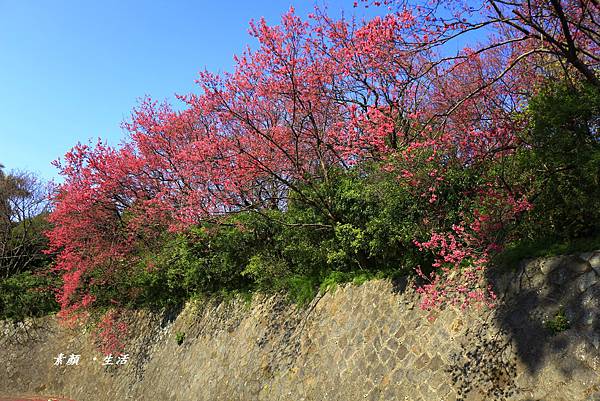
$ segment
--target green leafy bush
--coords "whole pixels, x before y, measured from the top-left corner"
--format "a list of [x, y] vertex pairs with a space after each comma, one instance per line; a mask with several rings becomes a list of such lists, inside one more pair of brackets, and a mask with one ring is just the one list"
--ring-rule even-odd
[[594, 236], [600, 232], [600, 91], [592, 86], [581, 84], [575, 86], [564, 82], [550, 83], [536, 96], [529, 101], [529, 107], [526, 117], [530, 124], [523, 134], [524, 144], [515, 157], [514, 176], [530, 187], [534, 209], [526, 216], [521, 227], [523, 237], [532, 240], [546, 237], [552, 240], [561, 240]]
[[183, 344], [183, 340], [184, 341], [186, 336], [184, 332], [182, 332], [178, 331], [177, 333], [176, 331], [175, 338], [176, 342], [179, 346]]
[[16, 321], [21, 321], [29, 317], [37, 317], [58, 311], [58, 305], [55, 300], [52, 288], [57, 284], [49, 276], [27, 272], [22, 272], [4, 279], [0, 280], [0, 319], [6, 319]]
[[[123, 276], [110, 287], [98, 286], [96, 293], [100, 304], [109, 304], [111, 299], [119, 299], [124, 305], [161, 307], [183, 302], [196, 294], [219, 294], [242, 291], [287, 292], [292, 301], [302, 304], [308, 302], [327, 281], [345, 282], [355, 280], [362, 281], [382, 271], [408, 274], [416, 263], [427, 262], [411, 241], [419, 232], [419, 225], [415, 220], [419, 213], [413, 197], [395, 184], [392, 176], [367, 174], [363, 171], [338, 172], [328, 183], [313, 184], [313, 188], [328, 199], [330, 215], [324, 213], [323, 208], [292, 198], [286, 210], [249, 211], [232, 215], [218, 224], [207, 224], [195, 227], [184, 234], [166, 234], [156, 246], [141, 250], [136, 264], [115, 269]], [[373, 165], [372, 170], [377, 171], [379, 166]]]
[[554, 316], [554, 317], [544, 322], [544, 324], [547, 329], [551, 331], [552, 334], [557, 334], [567, 330], [570, 328], [570, 323], [567, 318], [564, 308], [560, 308]]

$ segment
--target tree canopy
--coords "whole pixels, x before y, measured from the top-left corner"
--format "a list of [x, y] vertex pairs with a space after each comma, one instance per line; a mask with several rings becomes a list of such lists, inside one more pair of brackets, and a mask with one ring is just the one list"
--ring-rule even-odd
[[[123, 126], [130, 133], [122, 145], [114, 148], [102, 142], [76, 145], [57, 165], [64, 179], [54, 195], [49, 239], [63, 283], [58, 296], [63, 316], [76, 317], [96, 302], [117, 305], [142, 296], [166, 276], [169, 290], [193, 291], [228, 287], [272, 285], [281, 277], [293, 284], [310, 274], [348, 274], [351, 269], [370, 273], [380, 268], [414, 271], [423, 278], [423, 308], [447, 305], [493, 304], [495, 296], [484, 277], [492, 257], [512, 240], [535, 236], [535, 225], [551, 214], [556, 236], [561, 225], [598, 201], [588, 202], [598, 190], [598, 3], [594, 0], [510, 1], [438, 1], [411, 4], [405, 1], [359, 2], [381, 8], [383, 15], [364, 21], [330, 17], [318, 9], [304, 21], [290, 9], [276, 26], [261, 20], [250, 23], [250, 34], [260, 45], [236, 57], [233, 72], [218, 74], [203, 70], [197, 80], [199, 92], [180, 96], [181, 109], [145, 98]], [[581, 217], [569, 235], [595, 232], [599, 223]], [[558, 198], [550, 183], [559, 183], [563, 209], [543, 210]], [[449, 54], [449, 43], [473, 37], [479, 35], [455, 54]], [[576, 97], [585, 96], [590, 102], [577, 105]], [[585, 153], [565, 153], [572, 145]]]

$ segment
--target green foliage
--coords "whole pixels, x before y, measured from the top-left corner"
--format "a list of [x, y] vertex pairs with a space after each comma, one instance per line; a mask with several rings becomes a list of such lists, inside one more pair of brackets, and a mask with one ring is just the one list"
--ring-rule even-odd
[[305, 306], [316, 296], [319, 283], [318, 279], [316, 277], [296, 275], [298, 276], [294, 276], [288, 277], [280, 281], [280, 287], [284, 288], [287, 292], [288, 296], [291, 301], [299, 306]]
[[319, 290], [322, 292], [334, 292], [339, 284], [350, 281], [346, 279], [346, 274], [342, 272], [336, 271], [332, 272], [321, 282]]
[[[419, 232], [419, 225], [414, 222], [419, 207], [410, 204], [414, 200], [395, 184], [391, 176], [365, 174], [359, 171], [337, 172], [328, 183], [313, 184], [313, 189], [323, 194], [328, 201], [328, 208], [308, 204], [292, 197], [286, 210], [250, 211], [232, 215], [219, 224], [207, 224], [196, 227], [184, 234], [166, 234], [159, 247], [140, 250], [139, 262], [133, 267], [118, 269], [125, 276], [110, 288], [98, 288], [101, 303], [108, 303], [112, 299], [119, 299], [131, 306], [140, 305], [160, 307], [181, 303], [197, 294], [205, 294], [222, 299], [255, 291], [288, 293], [291, 301], [303, 305], [310, 301], [318, 291], [335, 282], [363, 281], [376, 276], [378, 271], [385, 270], [407, 273], [415, 264], [425, 260], [412, 243], [415, 234]], [[372, 170], [377, 172], [378, 166], [373, 165]]]
[[[286, 215], [289, 223], [296, 224], [285, 228], [278, 240], [286, 243], [283, 253], [290, 261], [292, 266], [305, 266], [304, 272], [321, 272], [334, 271], [347, 272], [356, 270], [373, 271], [389, 268], [408, 271], [416, 264], [424, 260], [411, 241], [423, 233], [419, 221], [422, 216], [420, 209], [420, 200], [398, 185], [394, 174], [379, 174], [380, 166], [375, 164], [363, 168], [332, 176], [330, 183], [323, 183], [323, 191], [329, 200], [331, 213], [336, 218], [330, 219], [307, 212], [305, 205], [292, 204]], [[298, 229], [298, 225], [314, 223], [315, 221], [324, 225], [316, 228], [310, 226]]]
[[322, 280], [319, 289], [322, 292], [334, 292], [339, 284], [350, 283], [354, 285], [361, 285], [370, 280], [375, 279], [392, 278], [396, 276], [398, 272], [390, 271], [379, 271], [375, 272], [363, 271], [352, 271], [348, 272], [332, 271]]
[[523, 179], [533, 192], [531, 197], [534, 203], [534, 210], [524, 219], [521, 229], [527, 239], [538, 239], [542, 237], [555, 237], [561, 240], [593, 236], [600, 230], [600, 91], [596, 88], [584, 84], [573, 86], [563, 82], [549, 83], [537, 96], [530, 100], [528, 114], [529, 127], [524, 133], [523, 138], [527, 145], [522, 148], [515, 157], [515, 175]]
[[567, 318], [564, 308], [560, 308], [557, 312], [554, 317], [546, 321], [544, 324], [547, 329], [550, 330], [553, 335], [560, 333], [569, 329], [570, 327], [570, 323]]
[[518, 262], [526, 258], [546, 257], [560, 255], [565, 255], [580, 252], [585, 252], [594, 249], [600, 249], [600, 235], [590, 237], [567, 239], [554, 237], [548, 238], [541, 238], [534, 240], [522, 240], [513, 242], [507, 245], [505, 249], [494, 259], [494, 263], [501, 267], [514, 269], [518, 266]]
[[186, 336], [184, 332], [182, 332], [178, 331], [177, 333], [176, 331], [175, 338], [176, 342], [179, 346], [183, 344], [183, 340], [184, 341]]
[[53, 257], [45, 253], [48, 241], [44, 233], [50, 228], [47, 211], [48, 202], [45, 184], [28, 172], [12, 172], [5, 175], [0, 166], [0, 319], [20, 321], [30, 317], [36, 317], [54, 312], [58, 309], [53, 290], [58, 285], [57, 280], [48, 270]]
[[289, 267], [285, 261], [268, 253], [258, 253], [249, 258], [248, 263], [242, 273], [243, 276], [251, 278], [257, 287], [264, 289], [272, 287], [276, 284], [277, 278], [285, 276], [289, 272]]
[[21, 321], [29, 317], [37, 317], [58, 311], [58, 305], [55, 300], [52, 288], [57, 285], [50, 277], [29, 272], [22, 272], [4, 279], [0, 280], [0, 319], [6, 319], [16, 321]]
[[31, 173], [23, 172], [12, 172], [8, 174], [0, 173], [0, 278], [6, 278], [24, 272], [35, 271], [45, 267], [49, 263], [50, 257], [42, 252], [47, 246], [47, 238], [43, 233], [51, 227], [47, 219], [47, 209], [48, 203], [46, 189], [46, 185]]
[[261, 263], [266, 260], [257, 253], [265, 246], [261, 243], [271, 235], [267, 223], [253, 214], [240, 214], [218, 225], [208, 225], [196, 227], [184, 234], [166, 234], [159, 247], [142, 251], [137, 266], [123, 272], [124, 278], [120, 281], [125, 288], [119, 291], [122, 293], [132, 289], [137, 289], [135, 304], [156, 307], [162, 307], [181, 303], [199, 293], [212, 294], [217, 297], [226, 298], [229, 293], [246, 292], [254, 285], [252, 277], [258, 275], [263, 278]]
[[43, 268], [49, 264], [51, 260], [50, 256], [43, 253], [43, 250], [47, 248], [47, 239], [44, 234], [50, 227], [46, 213], [42, 213], [13, 224], [10, 230], [10, 235], [5, 245], [9, 249], [21, 249], [21, 252], [16, 252], [12, 255], [4, 255], [11, 256], [18, 261], [19, 271], [31, 271]]

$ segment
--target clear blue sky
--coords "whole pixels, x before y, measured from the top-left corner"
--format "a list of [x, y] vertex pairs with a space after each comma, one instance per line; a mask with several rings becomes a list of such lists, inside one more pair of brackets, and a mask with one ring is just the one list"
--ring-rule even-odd
[[[119, 123], [128, 118], [139, 97], [147, 95], [159, 100], [173, 98], [173, 93], [188, 93], [196, 90], [194, 83], [197, 72], [205, 68], [214, 71], [231, 70], [233, 54], [240, 53], [246, 45], [255, 45], [247, 33], [249, 19], [264, 17], [271, 23], [278, 22], [281, 15], [293, 4], [298, 14], [304, 16], [313, 10], [314, 0], [181, 1], [177, 0], [104, 0], [100, 1], [66, 0], [0, 0], [0, 162], [8, 169], [24, 169], [36, 172], [46, 179], [57, 178], [57, 171], [49, 164], [77, 143], [100, 137], [116, 145], [124, 136]], [[331, 15], [339, 15], [343, 8], [348, 16], [356, 12], [364, 14], [364, 9], [353, 9], [351, 0], [326, 0]]]

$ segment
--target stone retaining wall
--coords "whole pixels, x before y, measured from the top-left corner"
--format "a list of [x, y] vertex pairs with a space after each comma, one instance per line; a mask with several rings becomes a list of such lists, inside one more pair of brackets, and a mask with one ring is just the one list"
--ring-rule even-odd
[[[159, 314], [137, 312], [128, 317], [132, 338], [126, 347], [131, 359], [124, 365], [102, 367], [102, 356], [95, 349], [84, 329], [71, 330], [61, 327], [51, 318], [37, 320], [17, 328], [4, 323], [0, 341], [0, 395], [33, 394], [69, 397], [81, 401], [136, 400], [160, 401], [235, 400], [503, 400], [600, 400], [600, 252], [526, 261], [514, 272], [494, 280], [503, 298], [503, 306], [493, 311], [462, 311], [447, 309], [438, 313], [431, 322], [418, 307], [418, 298], [408, 282], [371, 281], [360, 286], [347, 285], [317, 298], [306, 308], [298, 309], [285, 303], [281, 297], [256, 297], [249, 306], [240, 300], [220, 304], [188, 305], [181, 311]], [[52, 366], [58, 353], [82, 355], [78, 366]], [[177, 333], [186, 334], [180, 346], [176, 341]]]

